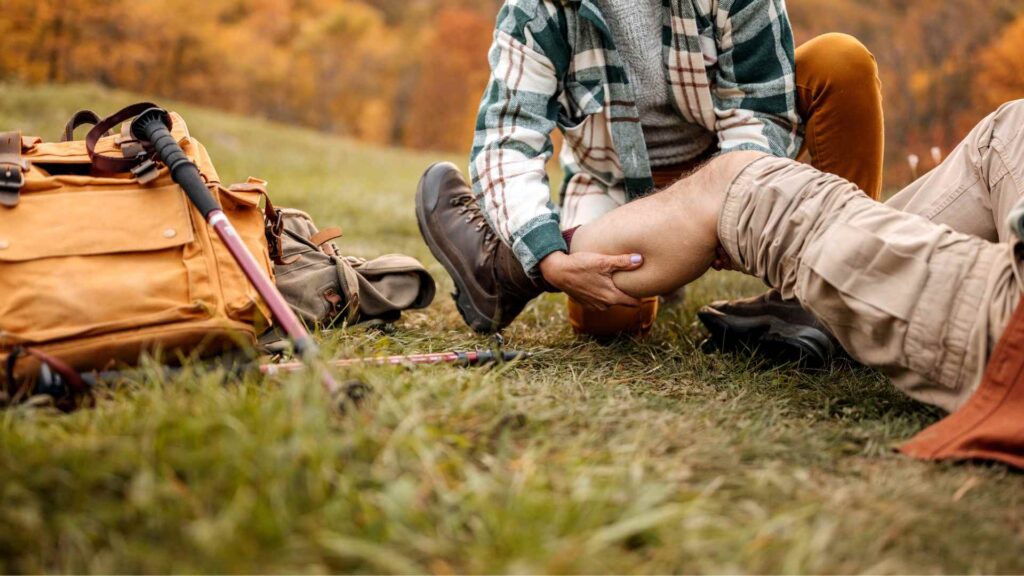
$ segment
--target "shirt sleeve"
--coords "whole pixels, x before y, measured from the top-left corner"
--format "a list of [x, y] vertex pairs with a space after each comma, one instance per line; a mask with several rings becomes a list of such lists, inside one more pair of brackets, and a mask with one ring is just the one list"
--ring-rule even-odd
[[568, 250], [561, 234], [558, 215], [552, 202], [546, 166], [553, 153], [551, 134], [557, 127], [560, 75], [550, 53], [558, 49], [557, 23], [542, 8], [532, 10], [525, 9], [529, 3], [509, 1], [500, 12], [489, 57], [491, 76], [480, 106], [470, 164], [473, 189], [486, 218], [500, 238], [509, 244], [527, 272], [536, 276], [538, 263], [552, 252]]
[[802, 127], [797, 105], [794, 46], [793, 36], [783, 0], [721, 0], [715, 24], [715, 32], [718, 51], [718, 77], [713, 93], [715, 103], [716, 129], [721, 151], [756, 150], [782, 157], [796, 157], [802, 142]]

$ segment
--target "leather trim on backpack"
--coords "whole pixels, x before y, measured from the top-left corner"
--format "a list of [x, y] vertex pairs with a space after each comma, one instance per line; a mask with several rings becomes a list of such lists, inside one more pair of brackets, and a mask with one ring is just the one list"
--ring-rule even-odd
[[[96, 153], [95, 148], [101, 137], [119, 124], [135, 117], [145, 111], [158, 106], [147, 102], [143, 102], [129, 106], [97, 123], [88, 133], [86, 139], [86, 149], [89, 157], [96, 171], [107, 174], [121, 174], [131, 172], [146, 161], [151, 154], [148, 144], [144, 146], [141, 154], [131, 158], [125, 157], [119, 158]], [[168, 116], [166, 123], [170, 127], [173, 121]]]
[[[92, 110], [84, 109], [76, 112], [69, 120], [65, 126], [60, 142], [68, 142], [74, 140], [74, 133], [77, 128], [84, 125], [93, 125], [98, 124], [101, 120], [99, 116]], [[109, 135], [107, 132], [104, 136]]]
[[6, 132], [0, 134], [0, 204], [10, 209], [20, 204], [20, 192], [25, 183], [24, 173], [28, 171], [28, 165], [21, 155], [23, 142], [20, 132]]

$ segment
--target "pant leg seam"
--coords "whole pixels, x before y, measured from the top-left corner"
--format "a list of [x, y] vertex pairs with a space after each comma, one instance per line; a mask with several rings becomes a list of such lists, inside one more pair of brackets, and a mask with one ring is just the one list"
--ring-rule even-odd
[[[1024, 181], [1022, 181], [1020, 175], [1016, 174], [1011, 168], [1011, 164], [1006, 157], [1001, 145], [999, 146], [992, 146], [991, 149], [1002, 165], [1003, 170], [998, 179], [990, 183], [990, 188], [999, 182], [1008, 175], [1012, 180], [1017, 190], [1024, 190]], [[1004, 223], [997, 223], [1001, 227]]]
[[981, 179], [976, 173], [973, 179], [962, 185], [953, 193], [945, 195], [940, 202], [936, 203], [924, 216], [928, 220], [933, 221], [965, 193], [969, 189], [981, 182]]

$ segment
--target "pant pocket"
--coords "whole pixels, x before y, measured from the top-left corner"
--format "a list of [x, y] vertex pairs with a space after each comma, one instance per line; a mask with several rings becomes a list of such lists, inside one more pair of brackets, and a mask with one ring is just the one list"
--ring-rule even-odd
[[927, 262], [923, 259], [901, 251], [886, 240], [868, 231], [842, 223], [836, 223], [816, 244], [805, 257], [805, 265], [822, 280], [846, 296], [872, 307], [893, 318], [909, 321], [916, 304], [927, 281], [929, 272]]
[[796, 292], [801, 301], [828, 327], [850, 353], [863, 362], [882, 367], [907, 367], [905, 348], [910, 322], [929, 275], [929, 269], [926, 261], [900, 249], [872, 232], [842, 223], [837, 223], [808, 249], [803, 258], [804, 265], [799, 273]]

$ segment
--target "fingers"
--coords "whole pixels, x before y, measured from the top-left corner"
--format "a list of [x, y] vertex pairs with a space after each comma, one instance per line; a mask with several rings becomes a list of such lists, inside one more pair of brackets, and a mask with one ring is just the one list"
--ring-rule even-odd
[[596, 290], [592, 290], [586, 293], [570, 293], [569, 295], [583, 307], [591, 310], [604, 312], [613, 306], [638, 307], [641, 305], [640, 301], [617, 289], [613, 284], [609, 283], [608, 285]]
[[626, 294], [620, 291], [618, 296], [613, 303], [615, 305], [624, 306], [633, 308], [641, 306], [641, 302], [637, 299]]
[[612, 284], [606, 289], [602, 299], [604, 304], [608, 306], [617, 306], [636, 307], [640, 306], [640, 301], [625, 293], [620, 290]]
[[605, 270], [609, 273], [628, 271], [639, 269], [643, 264], [644, 260], [642, 255], [638, 254], [625, 254], [627, 255], [609, 256], [604, 257], [604, 261]]

